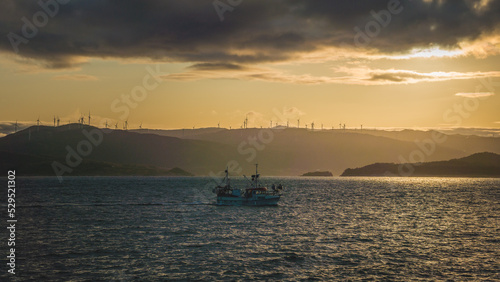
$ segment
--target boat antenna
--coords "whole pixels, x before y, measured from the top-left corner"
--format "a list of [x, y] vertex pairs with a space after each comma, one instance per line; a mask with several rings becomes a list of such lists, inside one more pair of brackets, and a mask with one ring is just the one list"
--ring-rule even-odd
[[256, 168], [255, 179], [255, 188], [259, 187], [258, 186], [258, 180], [259, 176], [258, 171], [258, 164], [255, 164]]

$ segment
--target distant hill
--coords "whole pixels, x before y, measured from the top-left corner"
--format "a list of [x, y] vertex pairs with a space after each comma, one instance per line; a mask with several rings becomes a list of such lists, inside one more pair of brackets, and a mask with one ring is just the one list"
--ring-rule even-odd
[[327, 171], [316, 171], [314, 172], [310, 172], [302, 174], [302, 176], [306, 176], [307, 177], [312, 176], [310, 177], [319, 176], [333, 176], [333, 174], [331, 172]]
[[[467, 157], [445, 161], [428, 162], [424, 163], [410, 164], [378, 163], [373, 164], [359, 168], [351, 169], [346, 169], [341, 176], [414, 176], [469, 177], [500, 177], [500, 155], [487, 152], [477, 153]], [[403, 172], [414, 171], [409, 175], [401, 174], [399, 169], [404, 169]]]
[[[94, 171], [100, 175], [99, 170], [85, 169], [86, 162], [93, 162], [107, 168], [106, 163], [112, 164], [116, 168], [121, 165], [120, 171], [127, 170], [131, 171], [134, 165], [137, 170], [141, 170], [150, 175], [155, 171], [161, 175], [165, 175], [166, 171], [178, 167], [195, 174], [207, 174], [211, 171], [225, 167], [228, 159], [232, 159], [234, 150], [229, 146], [206, 141], [188, 140], [150, 134], [140, 134], [119, 130], [102, 130], [103, 138], [100, 144], [91, 147], [91, 154], [83, 157], [84, 163], [80, 164], [71, 175], [80, 171], [87, 170], [89, 174]], [[89, 132], [97, 128], [86, 126], [82, 127], [78, 124], [57, 127], [35, 126], [16, 133], [0, 138], [0, 151], [25, 156], [19, 158], [29, 163], [33, 160], [44, 160], [47, 165], [56, 160], [65, 165], [68, 152], [68, 147], [76, 152], [81, 142], [87, 142], [88, 138], [83, 134], [83, 129]], [[54, 175], [52, 167], [41, 164], [37, 168], [48, 173], [48, 175]], [[27, 167], [31, 164], [18, 163], [19, 166]]]
[[[302, 128], [244, 129], [232, 129], [214, 128], [183, 130], [152, 130], [144, 129], [133, 131], [99, 129], [86, 125], [71, 124], [57, 127], [47, 126], [34, 126], [0, 138], [0, 151], [17, 154], [22, 162], [17, 166], [28, 169], [36, 161], [46, 161], [30, 171], [54, 175], [53, 168], [47, 165], [57, 160], [64, 164], [69, 148], [76, 151], [79, 144], [88, 139], [82, 131], [99, 130], [103, 135], [102, 143], [91, 147], [91, 152], [83, 158], [83, 162], [71, 173], [100, 173], [84, 166], [92, 162], [94, 167], [102, 166], [102, 172], [108, 163], [114, 168], [121, 166], [121, 172], [126, 171], [151, 175], [155, 173], [163, 173], [176, 167], [197, 175], [207, 175], [223, 171], [228, 166], [233, 166], [232, 174], [249, 175], [254, 171], [254, 163], [260, 163], [259, 169], [263, 175], [300, 175], [304, 172], [314, 171], [318, 168], [329, 171], [334, 175], [339, 175], [348, 167], [360, 167], [372, 163], [399, 163], [401, 157], [407, 158], [411, 153], [419, 149], [414, 140], [425, 140], [431, 138], [434, 133], [430, 131], [411, 131], [391, 132], [368, 130], [319, 130], [313, 131]], [[500, 138], [453, 135], [447, 135], [447, 142], [435, 144], [432, 154], [427, 154], [424, 161], [439, 161], [465, 157], [474, 153], [488, 151], [500, 154]]]
[[[378, 162], [400, 162], [399, 156], [407, 157], [416, 149], [420, 149], [415, 143], [431, 140], [439, 132], [433, 131], [403, 130], [393, 131], [366, 129], [360, 130], [319, 130], [313, 131], [302, 128], [279, 128], [268, 129], [264, 131], [271, 131], [273, 135], [272, 141], [265, 144], [265, 148], [257, 153], [257, 161], [262, 164], [268, 164], [266, 174], [281, 175], [299, 175], [306, 171], [311, 171], [319, 167], [327, 169], [335, 175], [339, 175], [348, 167], [357, 167]], [[445, 142], [437, 144], [434, 152], [426, 157], [425, 161], [438, 161], [464, 157], [475, 153], [487, 151], [500, 154], [500, 138], [443, 134]], [[183, 139], [191, 139], [208, 141], [230, 145], [236, 149], [242, 144], [257, 136], [262, 129], [253, 128], [243, 129], [199, 128], [201, 129], [171, 130], [157, 130], [148, 132], [168, 136], [176, 136]], [[140, 131], [145, 133], [144, 129]]]
[[129, 130], [129, 132], [132, 132], [144, 134], [154, 134], [164, 136], [174, 137], [181, 138], [191, 138], [197, 136], [214, 133], [224, 131], [228, 131], [228, 129], [220, 128], [200, 128], [196, 129], [174, 129], [170, 130], [152, 129], [141, 129]]
[[[83, 160], [81, 164], [77, 167], [68, 175], [75, 176], [193, 176], [191, 173], [179, 168], [168, 169], [159, 167], [143, 165], [103, 162], [88, 160]], [[53, 161], [65, 162], [61, 159], [52, 159], [48, 157], [18, 154], [2, 151], [0, 151], [0, 158], [2, 161], [0, 164], [0, 171], [6, 171], [15, 169], [18, 176], [44, 176], [55, 175], [52, 165]]]
[[[397, 162], [400, 155], [409, 155], [416, 147], [415, 143], [390, 138], [361, 133], [361, 131], [346, 131], [336, 130], [312, 131], [301, 128], [288, 128], [286, 129], [263, 129], [272, 133], [272, 141], [265, 144], [265, 148], [258, 152], [259, 163], [265, 164], [270, 167], [280, 169], [272, 173], [276, 175], [299, 175], [306, 171], [312, 171], [319, 167], [329, 171], [339, 176], [346, 167], [359, 166], [375, 162]], [[261, 129], [251, 128], [246, 129], [229, 130], [194, 136], [193, 139], [222, 143], [237, 147], [244, 142], [249, 144], [249, 140], [259, 136]], [[434, 154], [428, 158], [432, 160], [440, 160], [466, 156], [460, 150], [452, 149], [438, 145]], [[500, 138], [497, 142], [500, 148]]]

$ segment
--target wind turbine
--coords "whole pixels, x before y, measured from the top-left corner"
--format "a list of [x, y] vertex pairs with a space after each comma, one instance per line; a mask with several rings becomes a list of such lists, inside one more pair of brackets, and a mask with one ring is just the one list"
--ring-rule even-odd
[[139, 129], [142, 129], [142, 121], [139, 126]]
[[54, 115], [53, 119], [54, 127], [56, 127], [56, 118]]
[[314, 131], [314, 122], [312, 122], [311, 125], [311, 130]]
[[39, 131], [40, 119], [38, 116], [37, 123], [37, 133]]
[[288, 129], [289, 125], [289, 120], [287, 118], [287, 126], [286, 126]]
[[106, 130], [108, 127], [108, 121], [106, 119], [105, 126]]
[[59, 127], [60, 123], [60, 119], [57, 115], [57, 127]]
[[15, 126], [15, 132], [17, 132], [18, 124], [16, 119]]
[[128, 125], [128, 121], [127, 119], [124, 123], [124, 130], [127, 130]]
[[88, 121], [89, 127], [91, 123], [91, 117], [90, 112], [89, 110]]
[[298, 120], [298, 128], [300, 128], [300, 117]]

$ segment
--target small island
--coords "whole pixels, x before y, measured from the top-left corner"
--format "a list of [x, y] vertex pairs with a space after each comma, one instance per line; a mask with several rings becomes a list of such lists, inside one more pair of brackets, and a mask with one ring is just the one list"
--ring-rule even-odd
[[313, 172], [308, 172], [301, 175], [307, 177], [311, 176], [322, 177], [330, 177], [334, 175], [331, 172], [327, 171], [317, 171]]
[[347, 168], [340, 176], [404, 176], [427, 177], [500, 177], [500, 155], [487, 152], [473, 154], [467, 157], [445, 161], [440, 161], [420, 163], [406, 163], [402, 164], [386, 163], [377, 163], [358, 168], [351, 169]]

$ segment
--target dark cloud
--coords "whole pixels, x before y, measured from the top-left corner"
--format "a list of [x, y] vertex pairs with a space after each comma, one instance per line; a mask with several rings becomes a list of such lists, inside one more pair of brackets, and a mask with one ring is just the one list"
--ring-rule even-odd
[[[223, 66], [290, 60], [299, 52], [309, 52], [327, 46], [341, 46], [361, 47], [354, 44], [355, 27], [365, 30], [366, 25], [374, 20], [371, 11], [379, 12], [386, 9], [390, 0], [368, 0], [346, 1], [318, 0], [313, 1], [299, 0], [245, 0], [231, 11], [224, 13], [224, 21], [220, 20], [211, 0], [185, 0], [181, 1], [165, 0], [73, 0], [59, 6], [59, 11], [26, 43], [19, 43], [19, 56], [43, 61], [46, 68], [67, 68], [82, 63], [74, 58], [81, 57], [148, 58], [159, 61], [174, 61], [216, 64], [210, 66]], [[471, 40], [498, 27], [500, 19], [500, 0], [491, 0], [486, 7], [479, 7], [480, 0], [401, 1], [402, 12], [392, 16], [389, 24], [377, 31], [378, 35], [370, 38], [365, 47], [375, 48], [382, 52], [401, 52], [416, 47], [426, 47], [432, 44], [448, 47], [455, 46], [459, 41], [467, 39]], [[4, 39], [0, 41], [0, 50], [13, 51], [8, 35], [10, 31], [21, 36], [22, 18], [26, 17], [30, 22], [41, 9], [35, 0], [3, 0], [0, 11], [0, 31]]]
[[399, 82], [403, 81], [406, 79], [397, 75], [389, 74], [375, 74], [369, 79], [372, 80], [376, 81], [379, 80], [386, 81]]

